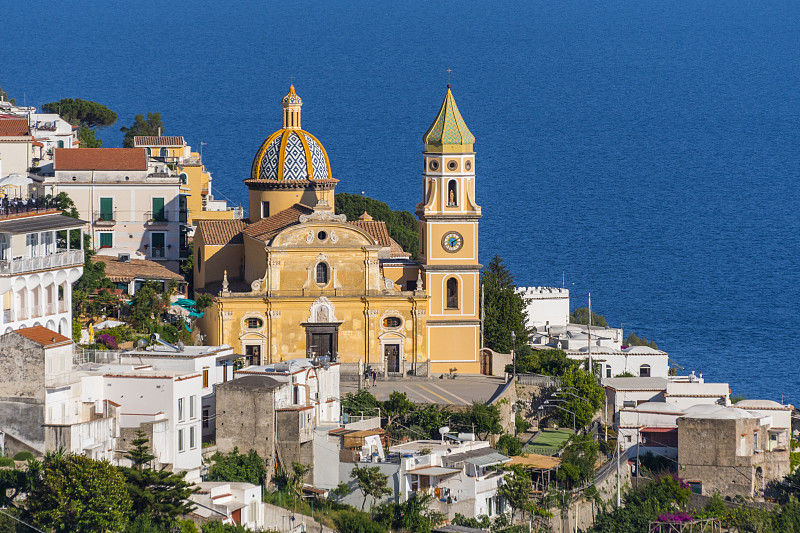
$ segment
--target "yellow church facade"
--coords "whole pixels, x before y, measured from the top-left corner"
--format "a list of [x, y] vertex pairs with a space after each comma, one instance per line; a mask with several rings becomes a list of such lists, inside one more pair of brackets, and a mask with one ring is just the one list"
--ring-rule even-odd
[[436, 118], [424, 137], [423, 168], [424, 199], [417, 207], [420, 236], [420, 256], [414, 261], [389, 235], [385, 224], [364, 213], [358, 221], [348, 221], [333, 210], [336, 181], [326, 151], [318, 139], [301, 128], [301, 99], [292, 87], [282, 101], [284, 127], [267, 137], [254, 158], [250, 178], [244, 181], [249, 190], [249, 220], [200, 220], [195, 235], [195, 290], [213, 295], [214, 304], [198, 322], [207, 344], [228, 344], [254, 364], [267, 364], [299, 357], [326, 357], [344, 364], [362, 363], [394, 375], [440, 373], [456, 368], [458, 373], [478, 373], [480, 348], [478, 234], [480, 208], [475, 201], [474, 140], [458, 110], [449, 88]]

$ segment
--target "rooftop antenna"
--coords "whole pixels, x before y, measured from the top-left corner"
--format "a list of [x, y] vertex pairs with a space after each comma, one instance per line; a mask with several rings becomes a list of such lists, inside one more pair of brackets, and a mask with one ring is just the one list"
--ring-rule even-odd
[[368, 212], [367, 211], [366, 207], [367, 207], [366, 199], [364, 190], [361, 191], [361, 192], [364, 208], [364, 213]]
[[451, 86], [451, 74], [453, 71], [452, 67], [445, 70], [448, 74], [448, 79], [447, 88], [449, 89]]
[[208, 143], [201, 141], [200, 144], [200, 158], [202, 162], [203, 154], [203, 146], [207, 145]]
[[562, 271], [562, 290], [565, 286], [565, 271]]

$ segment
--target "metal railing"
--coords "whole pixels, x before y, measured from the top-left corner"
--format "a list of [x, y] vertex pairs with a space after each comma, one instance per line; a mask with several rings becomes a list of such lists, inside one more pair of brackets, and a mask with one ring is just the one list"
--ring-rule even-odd
[[164, 224], [170, 222], [169, 216], [166, 210], [159, 212], [154, 212], [150, 211], [145, 213], [145, 220], [147, 224]]
[[83, 250], [78, 249], [49, 255], [41, 257], [11, 259], [13, 260], [0, 261], [0, 275], [15, 274], [64, 267], [82, 265], [84, 262], [84, 255]]
[[117, 210], [115, 209], [109, 212], [107, 211], [101, 211], [95, 212], [94, 217], [95, 224], [100, 225], [112, 225], [116, 222], [117, 218]]
[[561, 382], [557, 377], [530, 373], [525, 374], [517, 374], [517, 382], [522, 385], [538, 386], [547, 388], [560, 386]]

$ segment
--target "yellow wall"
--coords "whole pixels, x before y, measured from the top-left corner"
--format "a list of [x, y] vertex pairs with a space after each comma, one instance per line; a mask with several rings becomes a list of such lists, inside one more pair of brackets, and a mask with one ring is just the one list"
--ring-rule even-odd
[[480, 328], [479, 323], [467, 325], [450, 325], [428, 324], [428, 336], [429, 350], [431, 354], [431, 371], [436, 373], [440, 372], [445, 373], [449, 372], [451, 368], [456, 368], [458, 373], [480, 373], [478, 357]]
[[240, 279], [243, 261], [244, 246], [240, 244], [229, 244], [224, 246], [204, 245], [202, 241], [202, 236], [198, 235], [194, 242], [195, 257], [194, 268], [194, 286], [199, 289], [205, 288], [206, 284], [222, 280], [224, 273], [227, 269], [228, 280]]
[[[310, 188], [308, 189], [270, 190], [263, 190], [251, 189], [249, 193], [249, 221], [254, 222], [261, 220], [261, 202], [265, 201], [269, 203], [269, 215], [272, 216], [288, 208], [297, 203], [299, 203], [312, 207], [316, 205], [318, 197], [322, 197], [322, 192], [318, 192]], [[329, 202], [333, 207], [333, 195], [331, 192]]]

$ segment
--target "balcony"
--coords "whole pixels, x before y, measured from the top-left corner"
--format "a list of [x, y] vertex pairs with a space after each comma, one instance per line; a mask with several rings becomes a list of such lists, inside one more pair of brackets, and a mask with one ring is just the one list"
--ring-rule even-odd
[[115, 225], [117, 216], [116, 209], [111, 211], [105, 211], [95, 212], [94, 217], [94, 222], [96, 226], [111, 226]]
[[15, 316], [14, 311], [10, 309], [5, 309], [7, 310], [3, 310], [3, 316], [2, 314], [3, 322], [4, 323], [9, 323], [15, 321]]
[[43, 316], [43, 306], [39, 305], [33, 305], [35, 306], [31, 306], [31, 318], [38, 318]]
[[20, 274], [42, 270], [83, 265], [84, 261], [84, 254], [83, 250], [71, 250], [41, 257], [29, 258], [18, 258], [6, 261], [0, 261], [0, 275], [7, 275]]
[[168, 225], [170, 221], [168, 215], [165, 211], [160, 212], [145, 212], [145, 224], [149, 226], [158, 226], [160, 225], [164, 226]]

